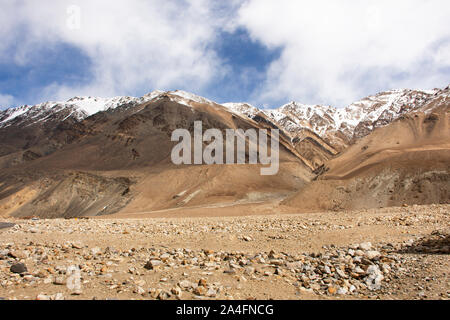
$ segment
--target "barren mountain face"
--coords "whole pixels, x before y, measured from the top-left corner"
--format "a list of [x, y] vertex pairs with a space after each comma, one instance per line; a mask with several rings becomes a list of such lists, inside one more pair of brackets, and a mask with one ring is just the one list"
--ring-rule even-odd
[[[245, 103], [218, 104], [205, 98], [181, 91], [166, 92], [156, 91], [139, 98], [119, 97], [108, 99], [78, 96], [66, 102], [52, 102], [0, 111], [0, 215], [27, 217], [36, 216], [53, 217], [95, 216], [115, 213], [162, 212], [187, 208], [225, 208], [256, 203], [291, 206], [300, 211], [326, 209], [377, 207], [413, 203], [449, 203], [449, 121], [450, 87], [430, 91], [408, 90], [389, 91], [368, 97], [342, 110], [327, 106], [312, 106], [293, 102], [274, 110], [262, 110]], [[227, 129], [280, 129], [280, 170], [276, 176], [260, 176], [261, 165], [173, 165], [170, 156], [175, 143], [171, 141], [171, 132], [181, 128], [193, 133], [194, 121], [202, 121], [204, 130], [216, 128], [223, 132]]]
[[[171, 161], [171, 152], [175, 144], [171, 139], [172, 132], [180, 127], [193, 133], [194, 121], [201, 121], [205, 130], [214, 128], [223, 131], [227, 129], [272, 129], [270, 125], [232, 114], [224, 107], [199, 97], [180, 92], [174, 92], [148, 96], [125, 104], [108, 108], [88, 116], [81, 107], [66, 106], [65, 109], [78, 111], [83, 116], [76, 119], [65, 114], [64, 119], [58, 111], [34, 122], [25, 115], [12, 118], [10, 110], [5, 112], [10, 114], [0, 130], [4, 147], [3, 155], [0, 159], [1, 177], [0, 193], [2, 214], [25, 217], [30, 216], [61, 217], [87, 216], [109, 214], [122, 210], [147, 211], [213, 203], [256, 202], [268, 199], [276, 199], [297, 189], [310, 180], [313, 168], [308, 159], [304, 159], [292, 145], [289, 136], [280, 133], [280, 172], [277, 176], [265, 177], [259, 174], [260, 165], [175, 166]], [[45, 105], [32, 108], [46, 110]]]
[[[330, 106], [308, 105], [292, 102], [274, 110], [262, 110], [268, 117], [277, 123], [287, 132], [294, 136], [306, 129], [315, 133], [335, 148], [342, 150], [359, 139], [367, 135], [375, 129], [389, 124], [403, 115], [412, 112], [432, 110], [436, 104], [448, 104], [450, 97], [450, 87], [428, 91], [412, 90], [396, 90], [384, 92], [363, 99], [350, 105], [342, 110]], [[243, 114], [251, 118], [255, 117], [260, 111], [254, 107], [247, 104], [227, 104], [233, 111]]]

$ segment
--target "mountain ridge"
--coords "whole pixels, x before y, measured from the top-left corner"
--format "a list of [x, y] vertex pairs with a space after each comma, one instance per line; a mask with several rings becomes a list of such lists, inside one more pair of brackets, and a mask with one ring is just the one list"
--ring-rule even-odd
[[[46, 122], [44, 121], [51, 116], [51, 111], [58, 113], [65, 110], [67, 115], [62, 121], [71, 117], [78, 122], [99, 112], [117, 108], [121, 106], [142, 104], [166, 96], [170, 96], [172, 100], [189, 106], [190, 102], [215, 104], [224, 106], [232, 112], [253, 118], [260, 113], [265, 114], [271, 120], [277, 122], [287, 133], [293, 133], [303, 129], [309, 129], [321, 137], [329, 140], [341, 147], [347, 145], [355, 139], [364, 136], [375, 128], [389, 123], [405, 113], [414, 110], [418, 111], [433, 98], [441, 98], [448, 99], [450, 95], [450, 85], [444, 89], [422, 90], [403, 89], [391, 90], [372, 95], [355, 102], [344, 108], [336, 108], [331, 106], [315, 105], [308, 105], [293, 101], [276, 109], [261, 109], [248, 103], [218, 103], [197, 95], [180, 90], [168, 91], [155, 90], [141, 97], [119, 96], [111, 98], [87, 97], [74, 97], [64, 102], [46, 102], [31, 106], [25, 105], [0, 111], [0, 129], [12, 125], [19, 125], [30, 120]], [[336, 132], [342, 133], [344, 137], [336, 137]]]

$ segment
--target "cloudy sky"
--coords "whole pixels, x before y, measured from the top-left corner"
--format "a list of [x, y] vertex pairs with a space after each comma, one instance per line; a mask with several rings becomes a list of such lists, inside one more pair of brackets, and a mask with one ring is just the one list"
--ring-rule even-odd
[[167, 90], [181, 89], [199, 94], [218, 102], [245, 101], [259, 106], [275, 107], [293, 100], [310, 104], [326, 104], [342, 107], [367, 95], [394, 88], [417, 88], [428, 89], [447, 86], [450, 82], [450, 0], [318, 0], [314, 1], [292, 0], [138, 0], [118, 1], [96, 0], [0, 0], [0, 107], [34, 103], [50, 100], [66, 100], [74, 96], [110, 96], [125, 95], [140, 96], [156, 89]]

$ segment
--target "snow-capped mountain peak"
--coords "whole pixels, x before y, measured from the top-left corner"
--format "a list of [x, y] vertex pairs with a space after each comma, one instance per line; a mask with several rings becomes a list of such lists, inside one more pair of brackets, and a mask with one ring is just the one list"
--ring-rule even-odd
[[249, 117], [254, 117], [260, 110], [252, 105], [248, 103], [223, 103], [222, 105], [232, 112], [235, 113]]
[[[428, 111], [436, 104], [448, 103], [450, 96], [450, 86], [444, 89], [424, 90], [416, 90], [402, 89], [386, 91], [362, 99], [342, 109], [338, 109], [331, 106], [315, 105], [308, 105], [293, 101], [276, 109], [266, 110], [258, 108], [248, 103], [227, 103], [221, 104], [231, 112], [254, 119], [258, 113], [264, 113], [266, 117], [273, 120], [284, 130], [294, 136], [304, 129], [311, 130], [332, 144], [339, 146], [345, 146], [354, 139], [366, 135], [376, 128], [390, 123], [404, 114], [413, 111]], [[89, 97], [75, 97], [63, 102], [47, 102], [32, 106], [23, 106], [0, 111], [0, 129], [12, 125], [27, 125], [52, 119], [52, 113], [60, 122], [70, 118], [79, 121], [98, 112], [110, 110], [122, 106], [134, 106], [166, 97], [175, 102], [191, 107], [196, 103], [215, 104], [214, 102], [203, 97], [180, 90], [164, 92], [165, 91], [156, 90], [141, 97], [120, 96], [111, 98]]]

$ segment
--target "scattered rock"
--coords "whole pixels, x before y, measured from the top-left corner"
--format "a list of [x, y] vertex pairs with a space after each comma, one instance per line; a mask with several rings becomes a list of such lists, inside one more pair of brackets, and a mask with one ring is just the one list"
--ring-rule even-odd
[[14, 264], [10, 267], [10, 271], [13, 273], [20, 274], [24, 274], [22, 273], [28, 272], [26, 265], [22, 263], [16, 263], [18, 264]]
[[367, 251], [366, 253], [366, 257], [371, 260], [372, 260], [380, 256], [380, 253], [377, 251]]
[[37, 294], [36, 300], [44, 300], [42, 301], [50, 300], [50, 296], [43, 294], [39, 294], [38, 296]]
[[61, 276], [57, 276], [57, 278], [56, 276], [53, 282], [53, 284], [58, 285], [66, 285], [66, 281], [65, 277]]
[[158, 260], [149, 260], [144, 267], [145, 269], [149, 270], [153, 270], [161, 266], [162, 265], [162, 261]]
[[194, 294], [195, 294], [199, 296], [203, 296], [205, 295], [207, 291], [205, 287], [202, 286], [198, 286], [198, 287], [194, 289]]
[[359, 249], [366, 251], [371, 250], [372, 246], [372, 243], [370, 242], [363, 242], [365, 243], [360, 243], [359, 245]]

